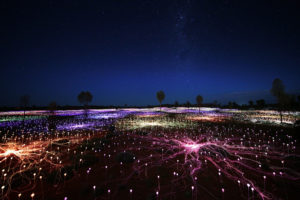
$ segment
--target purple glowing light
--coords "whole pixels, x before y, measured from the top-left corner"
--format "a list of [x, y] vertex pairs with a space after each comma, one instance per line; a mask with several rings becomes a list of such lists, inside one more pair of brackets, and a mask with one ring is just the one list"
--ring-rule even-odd
[[56, 128], [59, 130], [75, 130], [80, 129], [93, 128], [95, 125], [95, 123], [90, 122], [88, 123], [79, 123], [81, 124], [73, 123], [60, 125]]

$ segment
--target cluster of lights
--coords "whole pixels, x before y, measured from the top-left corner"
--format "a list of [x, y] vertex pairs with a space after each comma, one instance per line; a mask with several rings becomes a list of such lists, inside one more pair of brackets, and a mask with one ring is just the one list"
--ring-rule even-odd
[[153, 119], [149, 119], [142, 117], [140, 118], [136, 118], [129, 120], [127, 119], [118, 121], [117, 126], [118, 127], [121, 129], [129, 129], [133, 130], [134, 129], [153, 128], [157, 127], [170, 128], [179, 128], [177, 127], [185, 128], [183, 127], [190, 128], [195, 126], [195, 124], [193, 122], [185, 120], [173, 120], [169, 119], [166, 117], [161, 117]]
[[[271, 199], [276, 196], [266, 189], [266, 184], [276, 177], [291, 181], [299, 180], [298, 171], [294, 169], [287, 169], [288, 162], [284, 159], [290, 155], [296, 155], [296, 140], [291, 136], [283, 137], [278, 133], [273, 134], [255, 130], [241, 128], [234, 130], [222, 125], [213, 125], [209, 123], [197, 123], [197, 121], [204, 121], [217, 122], [248, 115], [256, 118], [267, 115], [266, 113], [252, 114], [235, 111], [227, 111], [227, 113], [215, 113], [216, 109], [201, 109], [199, 114], [198, 108], [189, 109], [185, 115], [185, 108], [173, 109], [162, 108], [163, 112], [172, 113], [178, 110], [178, 115], [170, 117], [166, 114], [159, 113], [157, 109], [136, 109], [110, 110], [104, 111], [94, 110], [86, 117], [67, 118], [62, 121], [58, 122], [57, 129], [53, 132], [41, 132], [43, 125], [40, 118], [32, 123], [20, 128], [15, 132], [9, 127], [5, 127], [0, 130], [2, 144], [0, 148], [0, 159], [2, 191], [1, 198], [9, 198], [10, 193], [17, 193], [18, 199], [25, 198], [25, 191], [12, 189], [11, 180], [18, 174], [26, 179], [30, 170], [39, 169], [28, 176], [32, 184], [29, 198], [33, 199], [38, 197], [40, 191], [34, 191], [35, 186], [43, 181], [43, 172], [63, 168], [70, 155], [80, 156], [79, 165], [85, 161], [81, 157], [89, 150], [104, 160], [97, 167], [103, 167], [103, 177], [96, 183], [91, 183], [92, 195], [96, 195], [98, 188], [103, 187], [107, 188], [107, 198], [113, 198], [117, 190], [113, 188], [117, 183], [128, 184], [128, 196], [132, 199], [138, 189], [133, 186], [130, 181], [137, 175], [139, 180], [144, 178], [148, 179], [158, 167], [167, 168], [170, 179], [175, 188], [171, 192], [190, 190], [194, 200], [201, 191], [208, 191], [212, 198], [224, 197], [228, 190], [222, 179], [227, 179], [241, 188], [245, 187], [248, 193], [248, 199], [252, 198]], [[213, 194], [206, 186], [201, 184], [200, 176], [207, 171], [215, 171], [215, 175], [210, 179], [220, 182], [219, 194]], [[154, 174], [157, 184], [153, 191], [158, 199], [169, 198], [163, 174]], [[116, 126], [116, 131], [122, 134], [111, 134], [108, 141], [93, 142], [93, 138], [102, 138], [106, 133], [101, 127], [109, 126], [114, 122]], [[133, 162], [130, 166], [122, 160], [116, 164], [114, 157], [120, 153], [133, 152]], [[262, 160], [271, 160], [275, 163], [266, 171], [262, 166]], [[114, 179], [109, 176], [110, 170], [119, 172], [120, 176]], [[93, 172], [92, 166], [88, 166], [85, 174], [88, 178]], [[263, 185], [256, 181], [257, 177], [262, 179]], [[71, 111], [69, 115], [76, 115], [77, 111]], [[147, 132], [147, 134], [139, 134], [139, 130]], [[83, 144], [90, 144], [88, 150]], [[68, 175], [64, 172], [62, 179]], [[67, 111], [64, 111], [64, 115], [68, 115]], [[70, 197], [64, 196], [65, 200]], [[251, 176], [256, 176], [253, 180]]]

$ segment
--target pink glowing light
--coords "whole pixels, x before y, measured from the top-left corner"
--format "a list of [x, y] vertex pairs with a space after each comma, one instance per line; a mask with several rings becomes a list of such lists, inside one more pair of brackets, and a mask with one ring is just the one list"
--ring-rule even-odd
[[179, 144], [179, 146], [183, 148], [186, 152], [187, 153], [197, 153], [201, 147], [204, 147], [202, 146], [207, 144], [205, 143], [199, 143], [191, 139], [187, 139], [183, 140], [172, 140], [175, 142]]
[[183, 144], [183, 147], [189, 152], [198, 152], [201, 146], [201, 144], [193, 143], [185, 143], [187, 144]]

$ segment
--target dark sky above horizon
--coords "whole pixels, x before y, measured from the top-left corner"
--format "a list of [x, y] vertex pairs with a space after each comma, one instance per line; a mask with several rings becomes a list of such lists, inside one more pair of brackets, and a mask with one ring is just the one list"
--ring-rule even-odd
[[262, 98], [272, 101], [269, 92], [273, 78], [280, 78], [290, 93], [300, 93], [300, 7], [297, 1], [275, 1], [253, 0], [249, 1], [185, 0], [152, 0], [108, 1], [92, 0], [29, 1], [0, 0], [0, 54], [0, 75], [1, 91], [0, 106], [14, 106], [19, 104], [19, 96], [26, 94], [31, 95], [31, 104], [46, 105], [51, 101], [56, 101], [61, 105], [78, 105], [77, 96], [80, 91], [90, 90], [94, 97], [92, 105], [140, 105], [157, 104], [155, 93], [159, 90], [165, 91], [166, 96], [165, 103], [172, 103], [176, 100], [182, 103], [188, 100], [194, 104], [196, 95], [201, 94], [204, 98], [204, 102], [216, 101], [226, 103], [230, 100], [242, 103]]

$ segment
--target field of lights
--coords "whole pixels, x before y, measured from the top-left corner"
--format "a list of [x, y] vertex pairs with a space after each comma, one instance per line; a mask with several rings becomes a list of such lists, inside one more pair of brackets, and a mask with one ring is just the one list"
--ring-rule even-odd
[[83, 199], [131, 199], [192, 199], [297, 199], [300, 194], [300, 172], [299, 127], [295, 127], [294, 123], [300, 118], [300, 113], [294, 112], [283, 113], [283, 121], [281, 125], [279, 113], [275, 111], [265, 110], [255, 110], [247, 111], [212, 108], [182, 108], [173, 108], [129, 109], [117, 109], [89, 110], [88, 114], [82, 110], [57, 111], [53, 114], [46, 111], [27, 111], [24, 116], [22, 111], [0, 112], [0, 156], [1, 184], [0, 199], [32, 200], [39, 199], [43, 200], [58, 199], [64, 200]]

